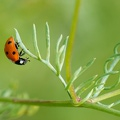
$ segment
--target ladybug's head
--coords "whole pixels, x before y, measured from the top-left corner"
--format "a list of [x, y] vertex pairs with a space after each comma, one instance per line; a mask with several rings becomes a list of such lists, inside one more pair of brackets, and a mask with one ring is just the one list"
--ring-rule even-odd
[[30, 61], [27, 57], [26, 59], [22, 58], [18, 58], [20, 59], [16, 61], [15, 64], [20, 65], [24, 65], [28, 62], [26, 61]]

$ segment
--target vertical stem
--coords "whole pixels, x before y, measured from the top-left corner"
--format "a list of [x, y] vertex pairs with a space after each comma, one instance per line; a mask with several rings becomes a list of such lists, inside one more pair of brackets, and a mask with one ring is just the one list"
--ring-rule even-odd
[[[69, 82], [71, 75], [71, 60], [72, 52], [74, 41], [76, 30], [78, 17], [79, 15], [80, 1], [81, 0], [76, 0], [75, 8], [73, 18], [71, 27], [70, 34], [68, 42], [68, 46], [66, 50], [66, 57], [65, 61], [66, 65], [66, 74], [67, 82]], [[72, 98], [74, 103], [78, 102], [77, 101], [77, 96], [74, 90], [74, 86], [71, 86], [69, 89], [69, 90], [71, 97]]]

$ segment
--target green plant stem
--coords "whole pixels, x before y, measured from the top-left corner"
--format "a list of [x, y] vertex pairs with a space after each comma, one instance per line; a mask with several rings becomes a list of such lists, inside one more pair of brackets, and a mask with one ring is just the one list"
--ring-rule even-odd
[[116, 96], [120, 94], [120, 89], [113, 91], [102, 95], [95, 98], [91, 99], [92, 103], [94, 103], [99, 102], [108, 98], [110, 98]]
[[10, 98], [2, 98], [1, 96], [0, 101], [1, 102], [5, 102], [6, 104], [6, 102], [15, 104], [28, 105], [43, 106], [59, 107], [69, 107], [84, 108], [88, 108], [97, 110], [108, 113], [118, 116], [120, 116], [120, 111], [112, 109], [113, 108], [110, 108], [96, 104], [91, 103], [87, 102], [83, 103], [82, 105], [78, 106], [73, 105], [73, 102], [71, 100], [61, 101], [54, 101], [50, 100], [46, 101], [42, 100], [32, 100], [28, 99], [22, 100], [24, 99]]
[[[70, 29], [70, 34], [68, 42], [68, 45], [66, 51], [66, 57], [65, 61], [66, 65], [66, 74], [67, 82], [69, 82], [71, 75], [71, 62], [72, 50], [74, 42], [75, 34], [76, 32], [77, 22], [79, 14], [80, 2], [80, 0], [76, 0], [76, 2], [74, 14], [72, 22], [71, 31]], [[70, 85], [69, 90], [71, 97], [72, 98], [74, 103], [75, 103], [79, 102], [77, 100], [77, 95], [76, 94], [73, 86], [71, 86]]]

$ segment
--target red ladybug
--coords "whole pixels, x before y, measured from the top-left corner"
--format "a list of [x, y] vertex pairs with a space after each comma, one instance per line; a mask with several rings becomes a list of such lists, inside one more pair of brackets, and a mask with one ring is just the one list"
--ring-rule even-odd
[[29, 62], [28, 58], [25, 59], [23, 58], [20, 57], [25, 54], [23, 50], [22, 49], [19, 53], [18, 48], [19, 44], [16, 42], [15, 42], [13, 37], [10, 37], [6, 42], [5, 44], [4, 51], [8, 59], [9, 59], [13, 62], [18, 65], [25, 65], [27, 62], [28, 60]]

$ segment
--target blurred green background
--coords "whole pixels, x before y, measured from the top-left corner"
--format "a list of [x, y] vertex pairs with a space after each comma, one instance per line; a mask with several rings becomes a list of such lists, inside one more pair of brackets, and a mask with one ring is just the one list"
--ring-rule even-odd
[[[49, 23], [51, 36], [51, 61], [54, 65], [55, 46], [58, 38], [62, 33], [64, 38], [69, 35], [73, 13], [75, 4], [75, 0], [0, 0], [0, 37], [1, 41], [0, 48], [1, 53], [0, 58], [0, 74], [1, 72], [0, 88], [6, 88], [12, 80], [19, 82], [19, 93], [27, 92], [31, 98], [35, 98], [47, 100], [65, 100], [69, 98], [63, 86], [59, 80], [46, 66], [41, 63], [31, 58], [29, 59], [32, 61], [24, 66], [17, 66], [7, 59], [3, 51], [6, 40], [11, 36], [15, 37], [15, 33], [14, 28], [16, 28], [19, 32], [23, 41], [30, 51], [35, 52], [32, 44], [33, 40], [33, 31], [32, 26], [34, 22], [36, 24], [38, 41], [40, 50], [43, 57], [45, 57], [46, 52], [45, 45], [45, 25], [46, 21]], [[113, 49], [116, 43], [120, 42], [120, 0], [82, 0], [77, 29], [73, 52], [72, 65], [73, 71], [81, 65], [84, 65], [92, 58], [96, 57], [97, 59], [94, 65], [87, 72], [87, 73], [80, 77], [79, 81], [84, 80], [96, 74], [102, 74], [104, 62], [107, 58], [113, 54]], [[87, 120], [93, 119], [91, 120], [118, 120], [119, 118], [115, 116], [105, 113], [89, 109], [67, 108], [41, 107], [35, 115], [31, 116], [24, 116], [18, 119], [21, 120], [49, 120], [47, 119], [56, 120], [74, 120], [78, 119]]]

